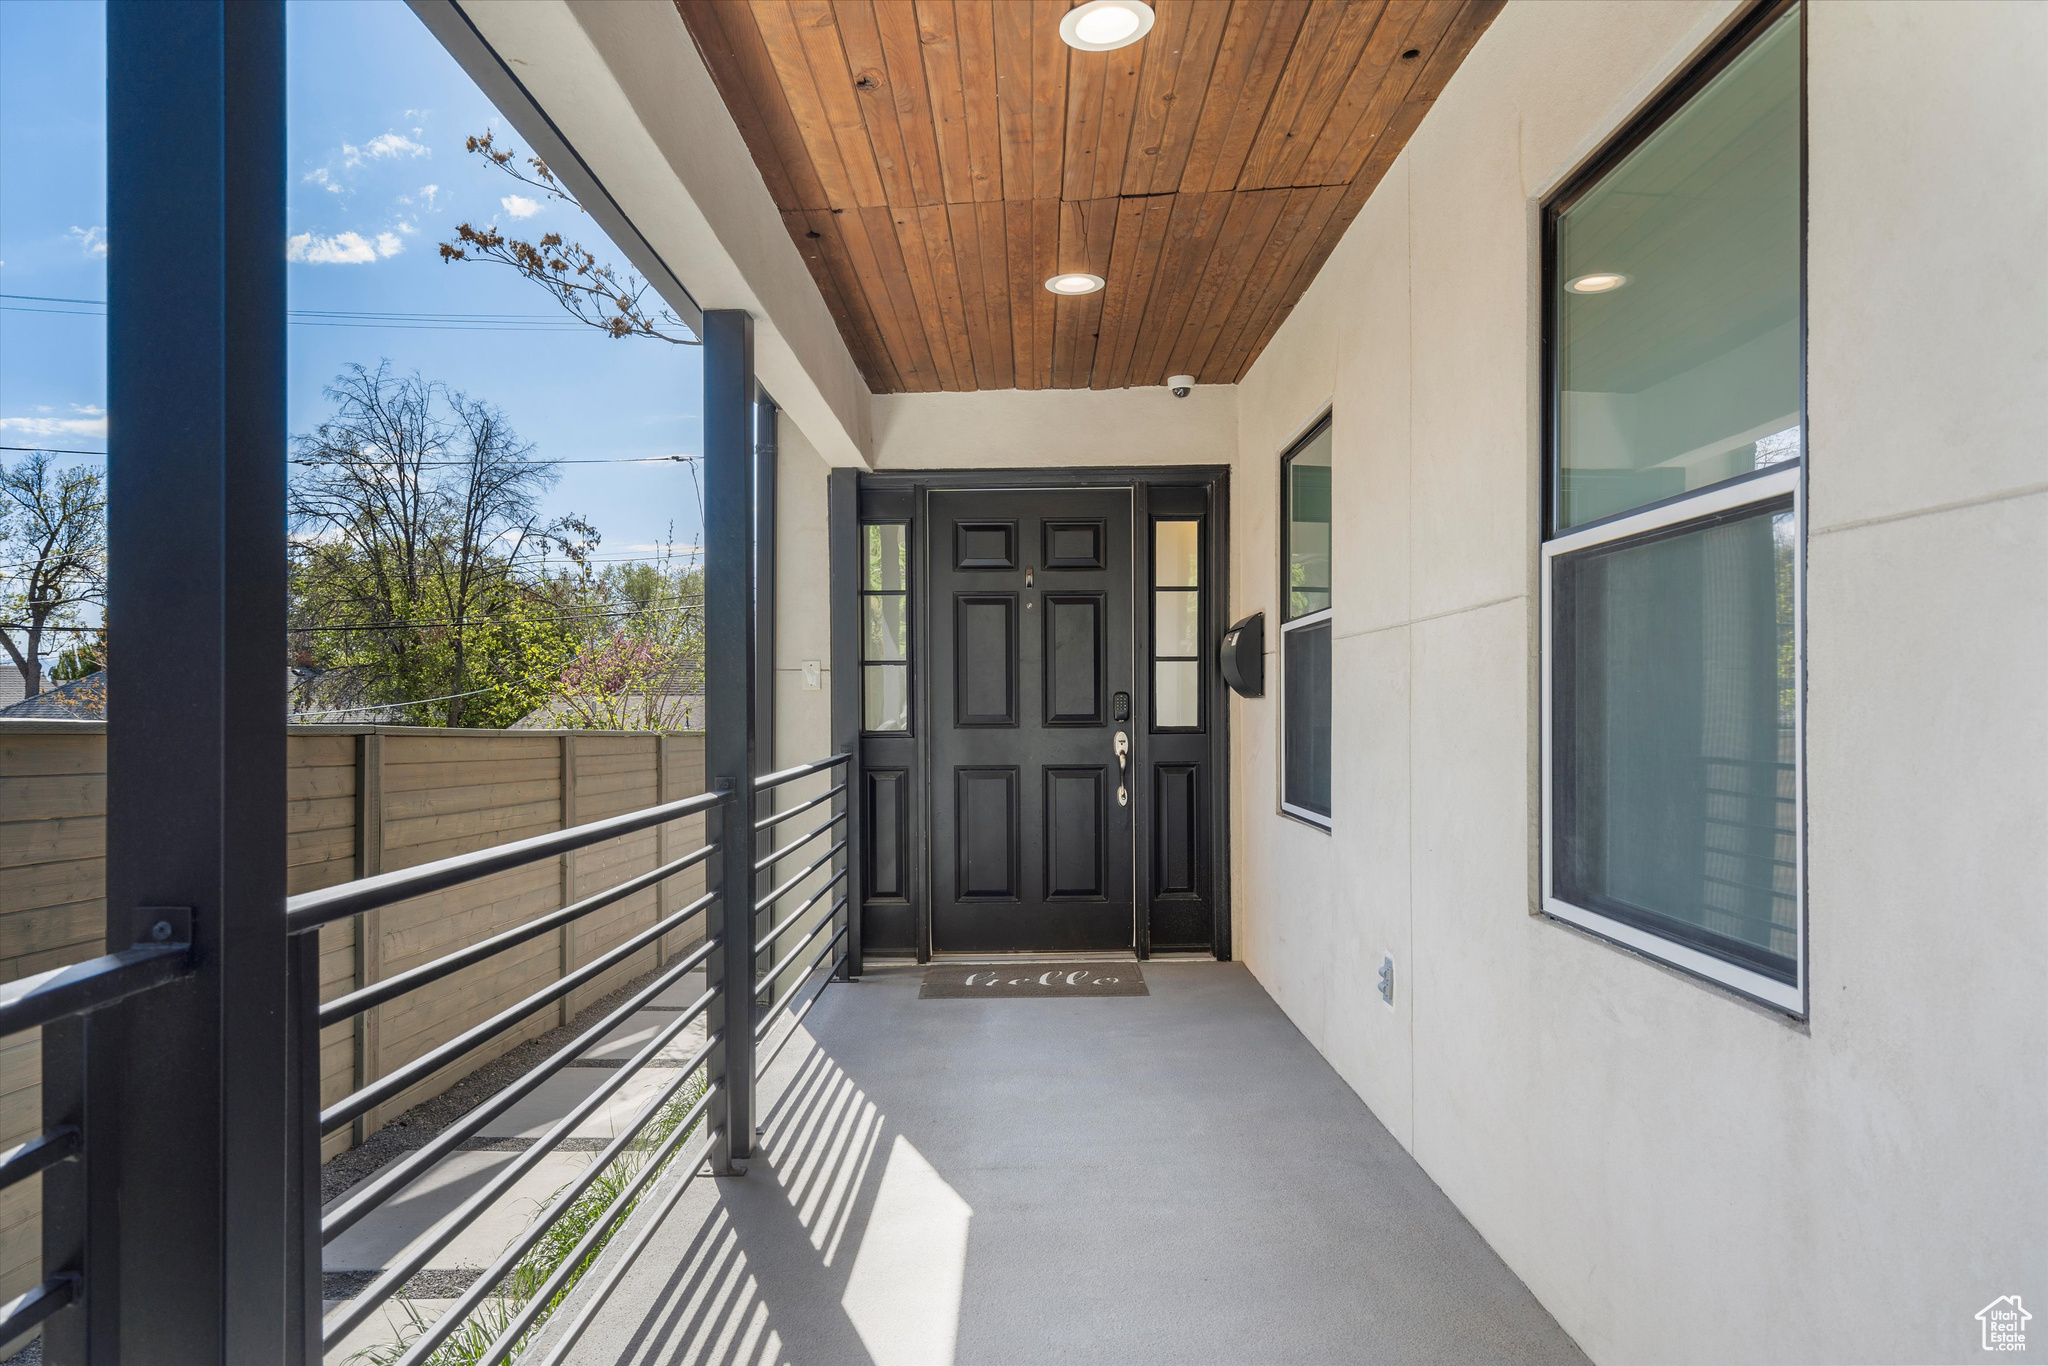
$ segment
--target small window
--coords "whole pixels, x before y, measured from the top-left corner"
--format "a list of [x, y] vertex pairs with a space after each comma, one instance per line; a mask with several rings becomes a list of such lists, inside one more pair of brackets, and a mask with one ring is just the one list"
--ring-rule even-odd
[[1549, 512], [1544, 549], [1545, 907], [1549, 913], [1784, 1010], [1804, 1010], [1800, 794], [1800, 582], [1804, 440], [1801, 264], [1802, 100], [1798, 6], [1762, 9], [1548, 206]]
[[1201, 724], [1201, 641], [1200, 522], [1196, 520], [1161, 520], [1154, 522], [1153, 655], [1154, 683], [1154, 727], [1158, 730], [1197, 730]]
[[863, 528], [862, 634], [863, 730], [872, 733], [905, 732], [909, 727], [910, 692], [909, 525], [904, 523], [869, 524]]
[[1280, 645], [1282, 746], [1281, 803], [1283, 811], [1327, 829], [1331, 823], [1332, 626], [1331, 621], [1331, 423], [1327, 417], [1282, 460], [1283, 604]]

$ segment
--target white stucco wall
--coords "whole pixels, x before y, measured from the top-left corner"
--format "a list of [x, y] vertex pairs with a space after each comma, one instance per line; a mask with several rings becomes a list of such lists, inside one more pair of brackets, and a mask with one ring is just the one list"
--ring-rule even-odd
[[[1977, 1309], [2004, 1293], [2048, 1305], [2048, 519], [2048, 5], [1814, 3], [1809, 22], [1810, 452], [1808, 706], [1811, 1023], [1792, 1022], [1531, 914], [1536, 886], [1537, 209], [1542, 197], [1718, 31], [1729, 3], [1516, 3], [1486, 33], [1238, 394], [1233, 615], [1276, 608], [1277, 457], [1294, 435], [1335, 406], [1335, 837], [1275, 815], [1274, 701], [1234, 701], [1237, 949], [1277, 1000], [1597, 1362], [1952, 1361], [1978, 1357]], [[1382, 951], [1399, 963], [1394, 1010], [1372, 988]]]
[[1162, 386], [1116, 390], [1058, 389], [879, 395], [871, 399], [876, 468], [1016, 468], [1117, 465], [1231, 465], [1238, 451], [1237, 390], [1235, 386], [1196, 386], [1186, 398], [1176, 398]]

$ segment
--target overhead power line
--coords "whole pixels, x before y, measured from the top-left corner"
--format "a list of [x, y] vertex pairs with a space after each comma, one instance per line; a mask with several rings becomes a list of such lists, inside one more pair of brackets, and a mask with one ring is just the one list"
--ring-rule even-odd
[[407, 701], [372, 704], [356, 707], [301, 711], [288, 714], [287, 719], [295, 719], [311, 716], [326, 716], [351, 714], [359, 712], [401, 708], [485, 694], [501, 690], [506, 685], [502, 683], [485, 688], [437, 697]]
[[[297, 309], [287, 311], [287, 321], [293, 325], [421, 330], [580, 332], [589, 330], [589, 324], [557, 314], [442, 313], [371, 310]], [[0, 293], [0, 310], [68, 316], [104, 317], [105, 301], [81, 298]], [[62, 307], [36, 307], [44, 304]]]
[[[667, 454], [656, 456], [630, 457], [538, 459], [535, 463], [544, 465], [631, 464], [693, 464], [701, 461], [701, 455]], [[108, 452], [26, 445], [0, 445], [0, 450], [104, 457]], [[466, 461], [447, 461], [443, 462], [418, 462], [418, 468], [459, 468], [473, 463]], [[303, 466], [314, 466], [324, 463], [293, 458], [288, 463]]]

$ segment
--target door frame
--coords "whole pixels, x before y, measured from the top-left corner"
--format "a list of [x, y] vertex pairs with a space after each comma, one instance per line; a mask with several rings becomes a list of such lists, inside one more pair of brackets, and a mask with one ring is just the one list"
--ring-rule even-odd
[[[903, 738], [862, 735], [857, 720], [844, 728], [856, 753], [847, 779], [854, 806], [866, 808], [870, 767], [905, 774], [903, 861], [909, 895], [880, 905], [868, 900], [867, 848], [855, 853], [865, 957], [914, 956], [920, 963], [932, 960], [930, 812], [932, 747], [926, 678], [929, 670], [927, 500], [932, 490], [969, 491], [1129, 488], [1132, 495], [1134, 676], [1132, 737], [1135, 945], [1138, 958], [1150, 957], [1154, 893], [1151, 704], [1151, 525], [1154, 486], [1167, 486], [1186, 499], [1197, 490], [1207, 527], [1202, 631], [1212, 651], [1204, 673], [1209, 826], [1205, 866], [1211, 912], [1210, 953], [1220, 961], [1232, 957], [1230, 706], [1213, 650], [1228, 625], [1230, 602], [1229, 468], [1221, 465], [851, 471], [851, 508], [833, 522], [835, 581], [850, 583], [858, 565], [860, 526], [873, 521], [908, 521], [912, 548], [911, 735]], [[857, 594], [834, 592], [834, 615], [847, 614], [843, 628], [833, 630], [833, 673], [850, 708], [858, 708], [860, 669]]]

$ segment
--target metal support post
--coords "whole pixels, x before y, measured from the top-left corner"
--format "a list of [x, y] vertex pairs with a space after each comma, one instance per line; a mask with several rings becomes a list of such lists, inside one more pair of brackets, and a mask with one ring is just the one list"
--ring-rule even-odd
[[108, 273], [110, 630], [131, 660], [162, 663], [114, 671], [109, 680], [106, 908], [109, 951], [134, 944], [141, 908], [189, 908], [197, 965], [194, 975], [94, 1016], [87, 1030], [87, 1122], [117, 1106], [122, 1123], [91, 1134], [84, 1290], [90, 1335], [51, 1321], [52, 1362], [305, 1362], [308, 1319], [305, 1222], [319, 1180], [298, 1131], [285, 900], [285, 695], [286, 555], [284, 7], [278, 0], [115, 0], [107, 12]]
[[718, 809], [719, 847], [707, 874], [719, 892], [717, 931], [723, 946], [709, 961], [710, 981], [723, 987], [712, 1027], [724, 1041], [713, 1064], [720, 1087], [710, 1118], [723, 1137], [712, 1155], [713, 1171], [730, 1171], [732, 1162], [750, 1157], [754, 1135], [753, 872], [757, 719], [754, 563], [753, 335], [751, 318], [742, 310], [706, 311], [703, 328], [705, 513], [706, 787], [732, 792], [732, 799]]
[[833, 750], [853, 756], [837, 775], [847, 790], [835, 800], [834, 811], [847, 813], [843, 830], [847, 846], [834, 867], [847, 869], [843, 889], [847, 907], [844, 978], [851, 980], [862, 975], [861, 917], [864, 894], [863, 778], [859, 745], [861, 729], [860, 594], [863, 557], [858, 512], [858, 472], [850, 469], [834, 469], [828, 479], [829, 604], [831, 683], [831, 733]]

